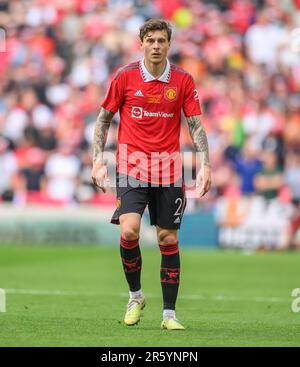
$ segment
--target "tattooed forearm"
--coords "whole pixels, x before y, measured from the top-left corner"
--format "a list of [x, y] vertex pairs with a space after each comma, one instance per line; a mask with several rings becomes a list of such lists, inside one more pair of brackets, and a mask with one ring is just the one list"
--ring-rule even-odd
[[189, 116], [191, 117], [187, 117], [187, 119], [189, 127], [190, 134], [192, 138], [196, 151], [202, 153], [202, 157], [204, 165], [210, 165], [209, 160], [209, 154], [208, 143], [206, 133], [204, 127], [201, 122], [199, 116]]
[[107, 110], [102, 108], [97, 118], [96, 123], [94, 134], [93, 145], [93, 161], [95, 162], [99, 162], [103, 161], [103, 154], [109, 128], [113, 115], [113, 113]]

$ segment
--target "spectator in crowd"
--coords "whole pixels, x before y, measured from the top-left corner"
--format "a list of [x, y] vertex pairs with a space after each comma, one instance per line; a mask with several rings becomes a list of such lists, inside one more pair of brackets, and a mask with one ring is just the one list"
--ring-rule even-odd
[[268, 200], [273, 199], [278, 197], [281, 188], [283, 184], [283, 176], [278, 166], [276, 153], [270, 150], [263, 151], [262, 165], [261, 170], [255, 175], [254, 180], [254, 186], [257, 193], [263, 197]]
[[241, 152], [237, 154], [233, 162], [236, 170], [240, 178], [241, 182], [240, 186], [242, 194], [246, 195], [250, 195], [255, 193], [254, 180], [255, 175], [261, 170], [262, 164], [258, 157], [258, 152], [256, 147], [249, 138], [244, 144], [243, 148]]
[[70, 141], [60, 141], [57, 152], [51, 155], [47, 161], [45, 167], [45, 173], [47, 181], [47, 193], [50, 198], [65, 203], [73, 203], [75, 192], [77, 185], [77, 180], [80, 170], [80, 161], [78, 157], [74, 152], [74, 148]]
[[0, 135], [0, 173], [1, 171], [0, 178], [0, 195], [1, 201], [12, 201], [13, 197], [14, 189], [14, 176], [17, 174], [18, 170], [17, 160], [14, 153], [10, 148], [10, 144], [7, 138]]
[[286, 156], [287, 167], [285, 173], [285, 181], [289, 188], [290, 188], [292, 205], [293, 205], [289, 225], [284, 236], [280, 245], [280, 249], [296, 248], [300, 250], [300, 144], [296, 149], [290, 150]]

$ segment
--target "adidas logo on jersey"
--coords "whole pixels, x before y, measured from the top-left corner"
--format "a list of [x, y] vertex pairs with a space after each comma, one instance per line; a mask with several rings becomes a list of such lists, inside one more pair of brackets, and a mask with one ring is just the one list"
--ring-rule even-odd
[[175, 224], [180, 223], [180, 217], [178, 217], [174, 220], [174, 223], [177, 223]]
[[135, 94], [133, 95], [136, 96], [144, 97], [144, 96], [141, 90], [137, 90]]

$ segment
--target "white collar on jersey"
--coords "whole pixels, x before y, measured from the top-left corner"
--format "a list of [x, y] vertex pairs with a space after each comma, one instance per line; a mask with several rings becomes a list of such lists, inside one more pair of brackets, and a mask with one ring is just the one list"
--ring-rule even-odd
[[169, 60], [167, 58], [167, 61], [165, 69], [163, 73], [158, 79], [153, 76], [147, 69], [144, 62], [144, 57], [139, 63], [141, 74], [144, 81], [145, 82], [149, 82], [154, 80], [158, 80], [165, 83], [169, 83], [171, 73], [171, 69]]

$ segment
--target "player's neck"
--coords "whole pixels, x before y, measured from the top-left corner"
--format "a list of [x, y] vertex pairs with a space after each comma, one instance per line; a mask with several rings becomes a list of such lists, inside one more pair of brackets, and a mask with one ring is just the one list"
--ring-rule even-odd
[[165, 67], [166, 69], [167, 60], [164, 60], [162, 63], [156, 64], [150, 62], [145, 59], [144, 58], [144, 62], [145, 66], [150, 74], [157, 79], [158, 78], [164, 73]]

